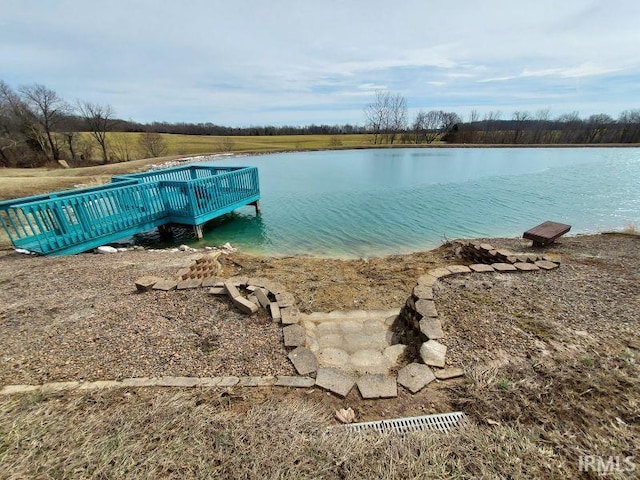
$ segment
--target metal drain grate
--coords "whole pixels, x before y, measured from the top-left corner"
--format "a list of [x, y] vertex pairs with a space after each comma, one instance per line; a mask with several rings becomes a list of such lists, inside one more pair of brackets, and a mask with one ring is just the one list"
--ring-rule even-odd
[[467, 416], [462, 412], [452, 412], [450, 413], [429, 415], [377, 421], [351, 424], [343, 426], [347, 429], [356, 432], [361, 432], [370, 429], [383, 433], [400, 433], [429, 430], [435, 431], [448, 432], [459, 425]]

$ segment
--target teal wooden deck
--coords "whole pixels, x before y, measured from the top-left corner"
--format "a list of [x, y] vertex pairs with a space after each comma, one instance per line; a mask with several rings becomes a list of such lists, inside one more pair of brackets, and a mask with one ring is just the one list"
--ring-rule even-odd
[[111, 183], [96, 187], [58, 192], [0, 202], [0, 220], [14, 246], [47, 255], [75, 254], [166, 224], [173, 223], [197, 226], [240, 207], [257, 202], [260, 197], [258, 172], [256, 167], [221, 167], [190, 165], [187, 166], [113, 177]]

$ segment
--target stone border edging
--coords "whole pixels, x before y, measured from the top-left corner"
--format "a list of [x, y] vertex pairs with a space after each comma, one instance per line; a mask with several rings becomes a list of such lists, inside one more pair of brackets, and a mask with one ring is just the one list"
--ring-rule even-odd
[[312, 377], [294, 376], [249, 376], [199, 377], [166, 376], [162, 377], [147, 377], [131, 378], [120, 380], [106, 380], [82, 382], [76, 381], [54, 382], [37, 385], [7, 385], [0, 389], [0, 395], [7, 395], [39, 391], [49, 393], [65, 391], [87, 391], [105, 389], [135, 387], [174, 387], [191, 388], [195, 387], [210, 388], [251, 387], [272, 387], [307, 388], [315, 386], [315, 381]]

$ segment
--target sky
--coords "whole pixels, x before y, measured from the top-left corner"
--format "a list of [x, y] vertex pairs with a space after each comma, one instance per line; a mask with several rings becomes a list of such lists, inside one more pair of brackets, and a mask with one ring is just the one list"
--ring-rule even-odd
[[111, 105], [119, 118], [137, 121], [206, 122], [230, 126], [336, 124], [365, 124], [363, 108], [374, 100], [376, 90], [386, 90], [406, 97], [411, 118], [419, 110], [452, 110], [467, 119], [473, 109], [481, 115], [498, 110], [504, 120], [516, 111], [536, 112], [549, 110], [552, 117], [576, 111], [583, 117], [602, 112], [615, 117], [623, 110], [640, 108], [640, 0], [577, 1], [573, 0], [500, 1], [366, 0], [172, 0], [0, 0], [0, 78], [14, 88], [35, 83], [44, 84], [69, 101], [81, 100]]

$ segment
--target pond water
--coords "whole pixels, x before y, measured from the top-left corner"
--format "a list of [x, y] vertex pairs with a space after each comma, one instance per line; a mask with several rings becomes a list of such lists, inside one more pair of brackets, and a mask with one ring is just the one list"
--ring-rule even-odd
[[640, 225], [640, 148], [460, 148], [432, 149], [407, 148], [306, 152], [227, 158], [216, 163], [227, 165], [250, 165], [259, 167], [262, 212], [256, 217], [253, 208], [247, 207], [207, 224], [203, 242], [190, 242], [192, 246], [231, 244], [249, 252], [272, 255], [308, 254], [318, 256], [352, 258], [425, 250], [439, 245], [445, 239], [500, 236], [513, 237], [547, 219], [573, 225], [571, 233], [585, 233], [624, 228], [630, 224]]

